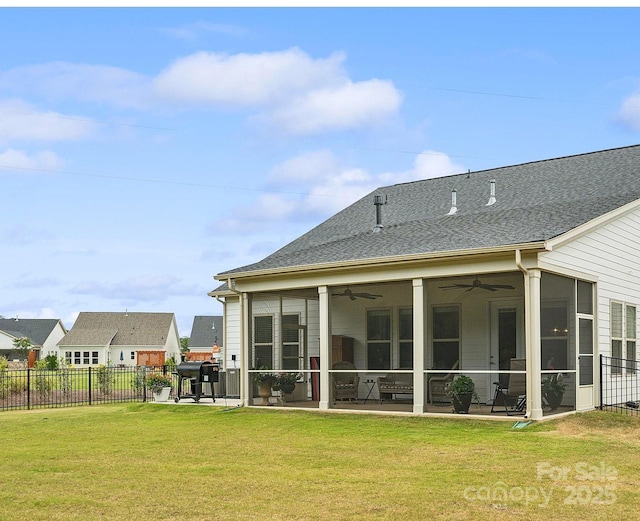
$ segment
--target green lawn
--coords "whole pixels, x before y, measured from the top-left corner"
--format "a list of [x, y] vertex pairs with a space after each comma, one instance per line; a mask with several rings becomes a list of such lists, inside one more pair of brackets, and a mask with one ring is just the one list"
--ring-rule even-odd
[[405, 520], [492, 520], [636, 519], [640, 495], [640, 419], [596, 411], [513, 430], [510, 422], [327, 413], [145, 403], [0, 413], [0, 445], [4, 452], [0, 469], [0, 520], [208, 520], [235, 519], [302, 520], [376, 519]]

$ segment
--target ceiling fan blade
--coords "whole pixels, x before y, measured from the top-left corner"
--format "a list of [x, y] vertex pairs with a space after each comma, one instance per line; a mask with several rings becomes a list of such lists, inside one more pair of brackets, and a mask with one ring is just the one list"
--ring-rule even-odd
[[505, 285], [494, 284], [490, 285], [492, 288], [503, 289], [515, 289], [514, 287], [510, 285]]
[[488, 285], [483, 285], [485, 284], [478, 286], [479, 287], [486, 290], [494, 292], [497, 291], [496, 287]]
[[445, 286], [441, 286], [440, 289], [452, 289], [467, 288], [471, 288], [475, 287], [473, 285], [465, 284], [453, 284], [455, 285]]
[[375, 295], [367, 293], [355, 293], [354, 296], [360, 298], [364, 298], [374, 300], [379, 297], [381, 297], [381, 295]]

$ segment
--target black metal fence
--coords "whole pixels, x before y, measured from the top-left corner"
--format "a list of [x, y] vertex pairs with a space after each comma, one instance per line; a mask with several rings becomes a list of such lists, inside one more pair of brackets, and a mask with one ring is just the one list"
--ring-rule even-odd
[[640, 388], [638, 378], [638, 363], [636, 360], [616, 358], [600, 355], [600, 410], [612, 411], [624, 414], [638, 416], [640, 405]]
[[177, 390], [178, 377], [174, 372], [174, 367], [166, 366], [99, 367], [77, 368], [65, 368], [53, 370], [29, 369], [0, 371], [0, 411], [39, 408], [53, 408], [84, 405], [126, 402], [144, 402], [150, 399], [152, 394], [146, 387], [146, 378], [149, 373], [156, 372], [168, 375], [172, 378], [172, 389]]

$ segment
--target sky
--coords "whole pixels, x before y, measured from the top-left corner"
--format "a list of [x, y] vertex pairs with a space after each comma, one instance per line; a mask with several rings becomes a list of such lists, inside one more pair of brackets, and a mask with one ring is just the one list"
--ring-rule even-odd
[[175, 312], [180, 334], [189, 337], [194, 315], [222, 315], [222, 304], [206, 294], [219, 285], [215, 274], [260, 260], [376, 188], [392, 184], [638, 144], [640, 140], [640, 39], [634, 36], [640, 23], [640, 8], [460, 7], [375, 8], [293, 7], [86, 8], [0, 7], [0, 316], [59, 319], [70, 329], [80, 311]]

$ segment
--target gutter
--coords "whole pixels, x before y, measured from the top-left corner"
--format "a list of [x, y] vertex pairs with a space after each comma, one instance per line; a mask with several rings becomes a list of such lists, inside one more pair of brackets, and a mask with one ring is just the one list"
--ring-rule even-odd
[[[516, 250], [535, 250], [544, 251], [549, 249], [546, 241], [539, 241], [531, 243], [515, 244], [498, 247], [489, 247], [465, 250], [442, 251], [409, 255], [402, 255], [383, 257], [378, 257], [301, 265], [297, 265], [286, 267], [260, 269], [245, 271], [240, 271], [233, 273], [234, 279], [273, 275], [283, 275], [302, 272], [325, 270], [341, 270], [358, 267], [390, 265], [456, 257], [491, 254], [512, 252], [516, 247]], [[213, 278], [218, 281], [231, 280], [228, 273], [221, 273]]]

